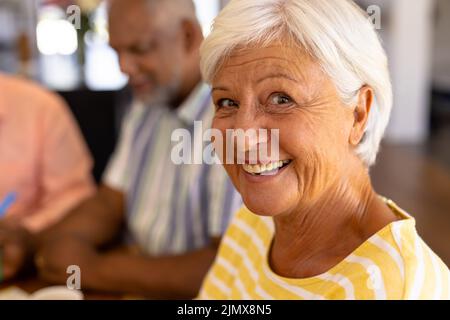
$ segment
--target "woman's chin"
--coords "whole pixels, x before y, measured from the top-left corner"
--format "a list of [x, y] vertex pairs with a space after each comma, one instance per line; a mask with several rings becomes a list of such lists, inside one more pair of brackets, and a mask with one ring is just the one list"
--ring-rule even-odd
[[282, 199], [284, 197], [277, 197], [272, 195], [270, 196], [265, 196], [261, 194], [243, 194], [242, 196], [245, 206], [253, 213], [262, 216], [270, 216], [274, 217], [284, 212], [288, 211], [287, 202]]
[[291, 165], [288, 165], [274, 175], [260, 176], [255, 176], [247, 173], [240, 166], [237, 174], [236, 185], [247, 208], [252, 212], [258, 215], [265, 216], [275, 216], [289, 211], [298, 201], [298, 182], [297, 177]]

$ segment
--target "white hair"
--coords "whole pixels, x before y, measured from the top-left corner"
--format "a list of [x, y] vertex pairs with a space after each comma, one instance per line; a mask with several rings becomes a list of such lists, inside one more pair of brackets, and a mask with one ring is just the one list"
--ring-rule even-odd
[[345, 105], [355, 105], [358, 99], [358, 93], [362, 86], [367, 85], [373, 89], [375, 97], [369, 116], [363, 139], [357, 147], [356, 153], [368, 167], [374, 164], [381, 140], [389, 120], [392, 104], [392, 88], [388, 68], [387, 57], [376, 32], [366, 13], [350, 0], [231, 0], [214, 21], [212, 31], [202, 44], [201, 51], [201, 67], [204, 80], [210, 83], [226, 58], [238, 47], [257, 46], [267, 46], [287, 37], [293, 40], [317, 60], [323, 70], [333, 81]]

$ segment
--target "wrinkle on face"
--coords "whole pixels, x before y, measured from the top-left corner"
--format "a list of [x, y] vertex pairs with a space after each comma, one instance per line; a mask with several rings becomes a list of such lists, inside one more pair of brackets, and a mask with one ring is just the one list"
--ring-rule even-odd
[[[327, 77], [318, 63], [308, 55], [294, 47], [284, 47], [276, 45], [265, 48], [240, 50], [231, 55], [217, 72], [213, 82], [213, 95], [215, 102], [223, 98], [235, 100], [239, 107], [226, 112], [218, 110], [213, 125], [220, 130], [235, 129], [245, 126], [249, 127], [280, 130], [280, 153], [294, 159], [290, 173], [285, 175], [286, 188], [264, 192], [265, 198], [256, 195], [239, 183], [239, 166], [227, 166], [228, 171], [245, 198], [253, 199], [267, 204], [263, 208], [272, 208], [274, 214], [287, 214], [296, 210], [301, 206], [309, 206], [319, 198], [323, 190], [329, 190], [331, 184], [337, 181], [343, 159], [348, 156], [347, 135], [351, 128], [352, 112], [345, 108], [332, 81]], [[287, 93], [294, 101], [293, 106], [285, 108], [267, 108], [267, 97], [274, 92]]]
[[[355, 117], [355, 106], [348, 106], [343, 103], [333, 82], [324, 72], [318, 62], [298, 48], [278, 45], [265, 48], [252, 48], [237, 51], [227, 59], [217, 73], [213, 81], [213, 97], [216, 104], [223, 99], [230, 99], [235, 102], [229, 109], [217, 108], [213, 126], [223, 132], [227, 129], [252, 128], [279, 129], [280, 157], [293, 160], [276, 178], [264, 183], [252, 183], [247, 180], [240, 165], [226, 165], [225, 168], [242, 197], [248, 209], [258, 215], [274, 217], [275, 233], [269, 256], [271, 266], [279, 275], [291, 277], [313, 276], [326, 271], [345, 257], [376, 231], [395, 218], [392, 213], [376, 195], [372, 188], [367, 168], [355, 152], [351, 136], [356, 124], [364, 128]], [[268, 99], [274, 93], [288, 95], [293, 102], [273, 106]]]

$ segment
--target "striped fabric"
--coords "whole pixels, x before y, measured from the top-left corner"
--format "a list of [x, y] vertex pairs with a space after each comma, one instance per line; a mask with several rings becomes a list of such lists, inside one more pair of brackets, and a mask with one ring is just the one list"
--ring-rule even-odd
[[152, 255], [178, 254], [203, 247], [208, 244], [211, 238], [221, 236], [224, 232], [232, 215], [242, 204], [241, 198], [234, 188], [221, 165], [195, 165], [189, 164], [175, 165], [171, 159], [172, 147], [178, 143], [171, 143], [171, 136], [174, 129], [187, 128], [193, 137], [194, 120], [203, 121], [204, 131], [210, 126], [214, 112], [212, 105], [209, 86], [202, 84], [197, 87], [186, 101], [175, 111], [165, 107], [146, 107], [138, 103], [134, 104], [124, 122], [119, 144], [109, 164], [103, 180], [106, 185], [124, 192], [127, 197], [127, 221], [131, 236], [143, 251]]
[[448, 268], [432, 251], [417, 234], [414, 219], [389, 200], [384, 199], [390, 208], [403, 219], [390, 224], [371, 237], [340, 263], [325, 273], [311, 278], [297, 279], [284, 278], [272, 272], [267, 262], [268, 251], [274, 232], [273, 222], [270, 217], [261, 217], [254, 214], [244, 207], [235, 216], [223, 240], [217, 257], [203, 284], [199, 297], [201, 299], [450, 299], [450, 276]]

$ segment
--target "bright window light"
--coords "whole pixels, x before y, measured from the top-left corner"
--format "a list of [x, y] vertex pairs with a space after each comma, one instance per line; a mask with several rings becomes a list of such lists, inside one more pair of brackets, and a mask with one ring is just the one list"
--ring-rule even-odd
[[75, 53], [78, 47], [77, 33], [75, 28], [69, 21], [62, 19], [44, 19], [38, 23], [36, 33], [37, 31], [37, 45], [40, 52], [45, 55], [55, 55], [53, 54], [70, 55]]
[[220, 8], [220, 0], [193, 0], [196, 6], [196, 10], [197, 16], [200, 22], [202, 27], [203, 33], [206, 37], [210, 33], [212, 22], [219, 12]]

